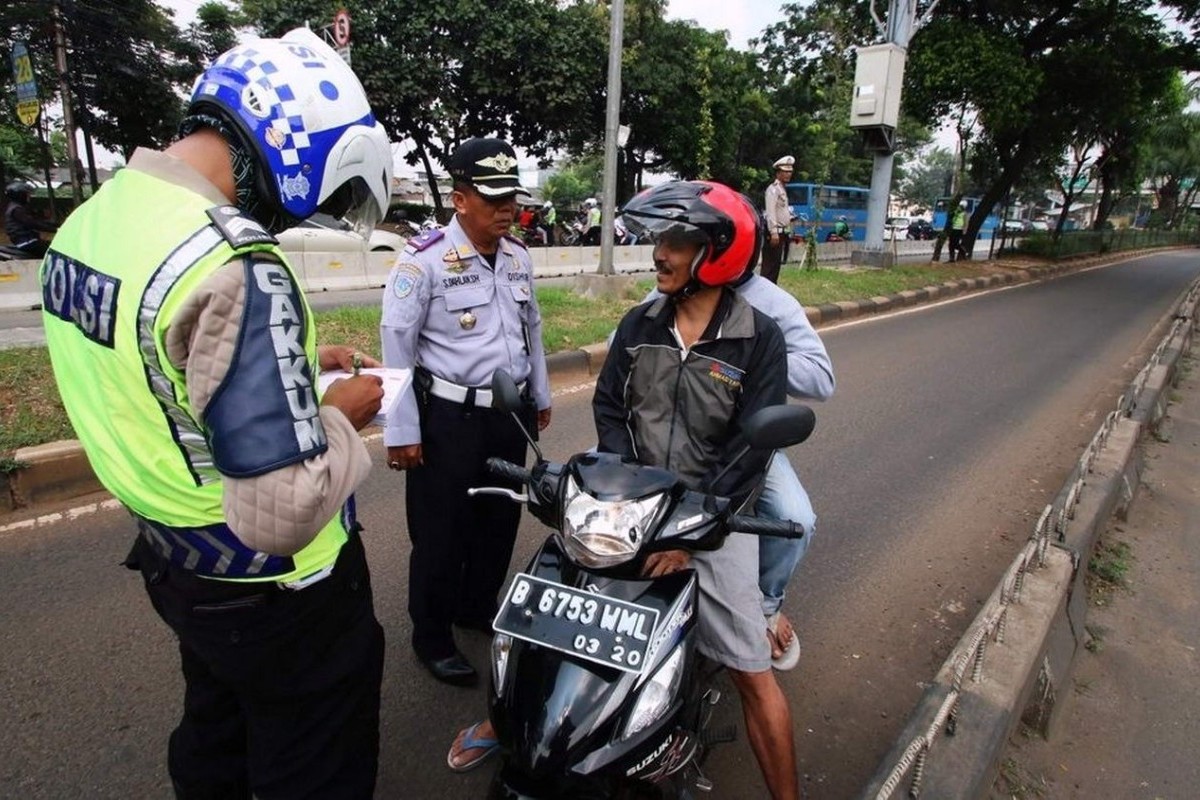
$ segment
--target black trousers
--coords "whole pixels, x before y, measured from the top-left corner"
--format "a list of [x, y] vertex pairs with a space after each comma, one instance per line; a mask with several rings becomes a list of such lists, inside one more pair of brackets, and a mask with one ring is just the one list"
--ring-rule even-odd
[[760, 272], [761, 276], [774, 283], [778, 282], [784, 246], [784, 234], [780, 234], [776, 244], [772, 244], [770, 236], [765, 239], [762, 249], [762, 264]]
[[231, 583], [200, 578], [165, 561], [140, 536], [125, 564], [142, 572], [153, 607], [178, 636], [185, 685], [183, 717], [169, 741], [168, 764], [176, 796], [182, 800], [226, 800], [318, 798], [372, 798], [376, 779], [379, 742], [379, 708], [384, 646], [383, 632], [374, 615], [369, 574], [361, 539], [354, 534], [342, 549], [331, 577], [296, 592], [273, 584]]
[[966, 259], [967, 255], [963, 248], [963, 231], [959, 229], [951, 229], [949, 233], [949, 261], [953, 262], [960, 259]]
[[467, 488], [489, 486], [520, 487], [492, 476], [484, 467], [489, 456], [524, 465], [527, 444], [512, 416], [495, 409], [472, 407], [425, 395], [420, 403], [423, 465], [409, 471], [406, 483], [407, 524], [411, 542], [408, 609], [413, 623], [413, 647], [419, 657], [430, 659], [446, 658], [456, 650], [451, 627], [456, 620], [471, 623], [490, 622], [497, 611], [498, 595], [506, 577], [520, 519], [520, 505], [502, 496], [467, 496]]

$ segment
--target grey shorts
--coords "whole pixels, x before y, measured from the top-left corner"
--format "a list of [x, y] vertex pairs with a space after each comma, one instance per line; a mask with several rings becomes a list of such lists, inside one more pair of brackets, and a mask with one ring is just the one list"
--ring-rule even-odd
[[707, 657], [724, 666], [743, 672], [762, 672], [771, 669], [771, 654], [758, 579], [758, 562], [759, 542], [757, 536], [736, 533], [729, 536], [721, 549], [714, 551], [693, 553], [690, 566], [696, 570], [699, 586], [699, 611], [697, 648]]

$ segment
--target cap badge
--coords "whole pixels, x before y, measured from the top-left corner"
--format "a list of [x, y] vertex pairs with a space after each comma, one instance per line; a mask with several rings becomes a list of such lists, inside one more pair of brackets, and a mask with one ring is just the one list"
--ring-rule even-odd
[[513, 169], [517, 164], [516, 159], [504, 153], [499, 153], [476, 161], [476, 165], [492, 168], [500, 172], [507, 172]]

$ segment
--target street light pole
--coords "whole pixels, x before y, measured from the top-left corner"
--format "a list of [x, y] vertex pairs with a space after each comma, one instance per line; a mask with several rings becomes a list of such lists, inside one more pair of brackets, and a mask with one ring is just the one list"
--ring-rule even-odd
[[[894, 130], [874, 131], [874, 140], [878, 143], [874, 150], [873, 169], [867, 211], [867, 222], [863, 251], [851, 261], [879, 265], [890, 264], [889, 256], [884, 249], [884, 227], [887, 216], [894, 164]], [[869, 9], [878, 31], [886, 43], [894, 45], [906, 51], [915, 32], [928, 22], [939, 0], [933, 0], [917, 21], [917, 7], [919, 0], [890, 0], [886, 23], [878, 17], [873, 0]], [[903, 79], [903, 59], [898, 75], [894, 76], [897, 95]]]
[[615, 275], [613, 264], [614, 224], [616, 206], [617, 164], [617, 152], [620, 120], [621, 66], [623, 39], [624, 0], [612, 0], [610, 10], [610, 33], [603, 174], [603, 194], [601, 216], [601, 251], [598, 275]]

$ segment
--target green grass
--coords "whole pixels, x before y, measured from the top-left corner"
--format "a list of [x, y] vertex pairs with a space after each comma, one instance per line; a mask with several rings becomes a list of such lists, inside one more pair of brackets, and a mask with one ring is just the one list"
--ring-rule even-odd
[[941, 266], [919, 265], [904, 265], [885, 270], [873, 269], [851, 270], [806, 270], [791, 265], [782, 271], [780, 285], [798, 298], [806, 306], [886, 295], [968, 277], [977, 277], [987, 273], [980, 266], [946, 264]]
[[[13, 468], [11, 460], [4, 460], [17, 448], [75, 437], [57, 394], [46, 348], [36, 347], [0, 351], [0, 472]], [[795, 265], [784, 268], [780, 284], [807, 305], [878, 296], [996, 270], [982, 261], [977, 265], [907, 266], [886, 270], [801, 269]], [[652, 278], [642, 278], [624, 298], [586, 299], [567, 287], [540, 286], [537, 291], [543, 318], [543, 340], [548, 354], [604, 341], [626, 311], [642, 299], [653, 285]], [[316, 313], [319, 343], [342, 343], [379, 355], [379, 307], [349, 307]]]
[[1089, 563], [1089, 570], [1097, 579], [1105, 583], [1116, 586], [1124, 586], [1131, 559], [1131, 551], [1129, 545], [1124, 542], [1111, 542], [1101, 541], [1094, 552]]
[[0, 471], [12, 466], [4, 457], [18, 448], [74, 437], [73, 433], [58, 395], [47, 351], [44, 347], [0, 350]]

